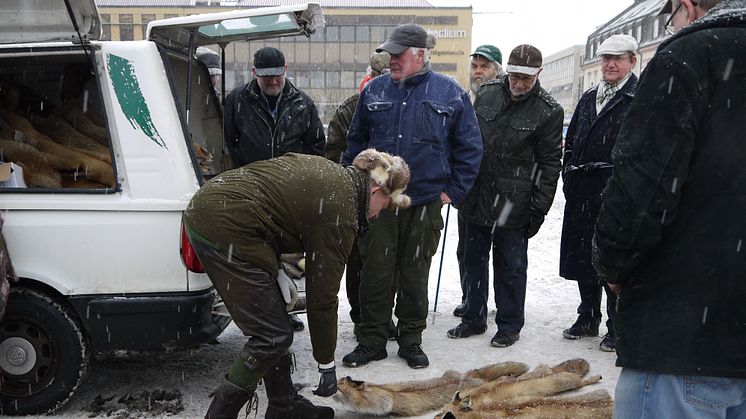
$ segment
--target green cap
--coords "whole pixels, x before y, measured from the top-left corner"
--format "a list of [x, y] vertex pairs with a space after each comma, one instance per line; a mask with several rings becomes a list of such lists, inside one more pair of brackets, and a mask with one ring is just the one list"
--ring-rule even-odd
[[487, 45], [482, 45], [476, 48], [474, 52], [470, 55], [473, 56], [478, 55], [482, 56], [491, 62], [497, 62], [502, 65], [502, 55], [500, 50], [496, 47], [492, 45], [486, 44]]

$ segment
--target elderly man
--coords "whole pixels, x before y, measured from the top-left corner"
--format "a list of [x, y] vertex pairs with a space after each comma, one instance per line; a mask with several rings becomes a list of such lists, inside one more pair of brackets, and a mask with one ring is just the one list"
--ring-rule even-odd
[[[317, 155], [322, 155], [325, 142], [325, 134], [315, 105], [312, 99], [292, 84], [285, 76], [287, 68], [284, 55], [280, 50], [272, 47], [265, 47], [255, 51], [252, 72], [254, 78], [251, 82], [235, 89], [226, 97], [224, 111], [224, 138], [236, 168], [252, 162], [277, 157], [289, 152]], [[289, 318], [295, 331], [304, 330], [304, 324], [296, 314], [290, 314]]]
[[308, 317], [314, 358], [318, 363], [321, 376], [315, 395], [330, 396], [336, 392], [335, 351], [339, 284], [355, 235], [366, 228], [367, 218], [375, 218], [381, 210], [389, 207], [406, 208], [411, 201], [402, 193], [409, 179], [409, 170], [403, 160], [371, 149], [359, 154], [351, 167], [344, 168], [321, 157], [292, 153], [223, 173], [206, 184], [192, 197], [183, 217], [189, 240], [236, 324], [249, 339], [215, 395], [207, 413], [206, 418], [235, 418], [239, 410], [254, 394], [258, 381], [264, 380], [269, 403], [264, 418], [294, 418], [321, 419], [335, 416], [332, 408], [315, 406], [298, 394], [291, 380], [292, 358], [289, 349], [293, 340], [293, 333], [285, 311], [293, 305], [283, 295], [278, 277], [278, 260], [281, 254], [303, 252], [315, 255], [306, 261]]
[[616, 34], [606, 39], [599, 47], [597, 53], [601, 58], [603, 79], [601, 83], [585, 92], [577, 105], [567, 132], [563, 164], [563, 189], [566, 200], [563, 223], [560, 253], [560, 275], [569, 280], [577, 281], [580, 297], [580, 304], [577, 309], [578, 317], [574, 324], [562, 332], [566, 339], [577, 339], [590, 336], [598, 336], [601, 317], [602, 288], [607, 292], [607, 333], [601, 341], [599, 348], [605, 351], [614, 351], [616, 340], [614, 330], [616, 295], [601, 284], [591, 262], [591, 245], [594, 227], [601, 204], [601, 194], [612, 172], [611, 152], [624, 117], [633, 98], [638, 79], [632, 72], [636, 63], [637, 41], [629, 35]]
[[467, 288], [467, 305], [460, 324], [446, 333], [451, 338], [462, 338], [485, 333], [487, 329], [488, 267], [490, 248], [498, 266], [494, 274], [494, 285], [497, 310], [496, 321], [498, 329], [491, 341], [491, 346], [504, 347], [512, 345], [517, 341], [524, 322], [528, 239], [537, 233], [552, 203], [561, 166], [561, 146], [563, 110], [557, 103], [540, 85], [538, 77], [542, 69], [542, 55], [538, 49], [530, 45], [520, 45], [511, 52], [506, 69], [508, 75], [484, 84], [480, 90], [474, 105], [484, 141], [484, 156], [475, 185], [461, 208], [467, 220], [464, 259]]
[[[494, 80], [499, 76], [503, 76], [505, 73], [502, 67], [502, 56], [501, 51], [496, 47], [488, 44], [477, 47], [471, 55], [469, 96], [473, 105], [478, 89], [487, 81]], [[463, 261], [464, 244], [466, 220], [461, 212], [459, 212], [458, 221], [458, 240], [456, 254], [459, 267], [459, 279], [461, 284], [462, 294], [461, 303], [453, 311], [454, 316], [461, 317], [466, 308], [466, 296], [467, 288], [464, 280], [465, 276]]]
[[593, 262], [600, 276], [619, 295], [615, 325], [617, 333], [617, 366], [623, 367], [616, 387], [614, 416], [622, 419], [646, 417], [689, 418], [746, 418], [746, 260], [744, 247], [746, 203], [746, 144], [743, 137], [746, 130], [746, 47], [746, 0], [669, 0], [660, 13], [668, 14], [673, 35], [661, 44], [641, 77], [636, 94], [620, 130], [612, 156], [614, 170], [605, 191], [594, 237]]
[[407, 210], [385, 211], [371, 223], [369, 232], [358, 238], [363, 264], [360, 288], [361, 321], [357, 348], [342, 359], [346, 365], [356, 367], [387, 357], [386, 344], [388, 336], [387, 325], [391, 318], [393, 293], [396, 293], [396, 316], [398, 320], [398, 355], [406, 360], [411, 369], [429, 366], [429, 361], [421, 346], [428, 310], [428, 278], [431, 259], [436, 251], [443, 223], [440, 210], [444, 204], [461, 201], [473, 184], [482, 155], [481, 138], [473, 109], [466, 93], [454, 80], [431, 71], [426, 31], [417, 24], [399, 25], [391, 32], [386, 42], [376, 50], [390, 53], [390, 73], [373, 79], [361, 93], [347, 139], [348, 148], [343, 157], [343, 163], [348, 163], [362, 149], [370, 147], [402, 156], [412, 167], [412, 178], [408, 190], [413, 206]]
[[280, 156], [288, 152], [296, 152], [305, 154], [322, 155], [325, 139], [323, 127], [318, 115], [317, 109], [312, 99], [293, 85], [285, 76], [287, 68], [284, 55], [280, 50], [272, 47], [264, 47], [255, 52], [252, 70], [253, 80], [249, 83], [236, 88], [226, 97], [224, 112], [224, 138], [237, 168], [252, 162]]

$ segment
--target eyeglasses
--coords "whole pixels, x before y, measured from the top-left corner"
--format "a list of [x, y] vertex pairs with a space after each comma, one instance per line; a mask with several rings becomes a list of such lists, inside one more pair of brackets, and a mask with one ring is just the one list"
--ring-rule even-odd
[[[673, 35], [677, 30], [673, 24], [672, 23], [673, 17], [678, 13], [681, 8], [683, 4], [681, 0], [680, 0], [678, 6], [673, 11], [670, 15], [665, 25], [665, 29], [668, 34], [669, 35]], [[691, 2], [693, 6], [697, 6], [698, 2], [692, 1]]]

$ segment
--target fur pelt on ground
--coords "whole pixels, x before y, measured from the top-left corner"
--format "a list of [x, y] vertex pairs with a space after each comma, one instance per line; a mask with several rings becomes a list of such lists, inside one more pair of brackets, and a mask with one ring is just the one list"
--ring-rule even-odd
[[461, 374], [455, 371], [447, 371], [440, 377], [426, 380], [402, 382], [387, 384], [377, 384], [354, 380], [348, 377], [338, 380], [338, 391], [334, 398], [356, 412], [380, 416], [400, 415], [405, 416], [417, 416], [438, 409], [450, 400], [456, 392], [475, 388], [483, 384], [502, 377], [518, 376], [528, 371], [528, 366], [522, 363], [510, 362], [493, 364]]
[[506, 377], [491, 381], [470, 390], [457, 392], [452, 401], [441, 409], [435, 417], [439, 419], [471, 419], [487, 417], [500, 418], [612, 418], [613, 402], [609, 394], [604, 389], [571, 397], [552, 397], [560, 393], [581, 388], [601, 381], [601, 376], [593, 376], [583, 379], [590, 369], [588, 363], [580, 358], [564, 362], [553, 367], [539, 365], [535, 369], [517, 377]]

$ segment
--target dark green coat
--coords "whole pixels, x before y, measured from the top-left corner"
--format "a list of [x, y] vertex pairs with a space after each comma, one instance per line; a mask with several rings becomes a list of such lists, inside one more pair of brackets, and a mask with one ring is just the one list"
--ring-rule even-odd
[[475, 184], [461, 208], [470, 222], [484, 226], [497, 226], [516, 229], [526, 228], [529, 221], [529, 208], [533, 208], [544, 214], [548, 212], [554, 196], [561, 167], [561, 147], [563, 111], [556, 101], [537, 83], [527, 96], [518, 101], [511, 101], [507, 75], [497, 80], [487, 82], [480, 88], [474, 105], [483, 140], [484, 154]]
[[345, 168], [322, 157], [290, 153], [281, 157], [253, 163], [238, 169], [225, 172], [206, 183], [193, 197], [184, 214], [184, 222], [192, 237], [229, 253], [234, 260], [255, 266], [277, 276], [279, 254], [306, 252], [306, 287], [309, 326], [315, 359], [321, 363], [333, 361], [336, 342], [338, 291], [346, 261], [359, 227], [366, 223], [369, 194], [369, 182], [367, 174], [351, 167]]
[[325, 157], [337, 163], [341, 163], [341, 158], [347, 147], [346, 136], [354, 115], [357, 103], [360, 96], [359, 91], [340, 103], [330, 119], [328, 131], [327, 140], [324, 151]]

